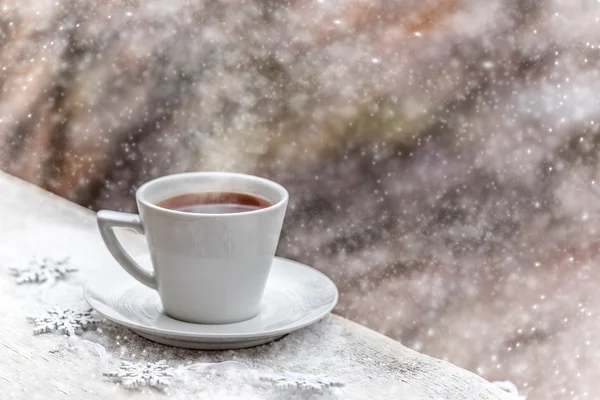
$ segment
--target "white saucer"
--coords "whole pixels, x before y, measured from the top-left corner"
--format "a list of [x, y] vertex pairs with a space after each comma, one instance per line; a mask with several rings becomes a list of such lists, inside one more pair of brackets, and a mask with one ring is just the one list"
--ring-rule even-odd
[[[198, 349], [213, 349], [217, 350], [244, 348], [263, 344], [277, 339], [293, 331], [310, 325], [326, 316], [336, 305], [338, 298], [338, 292], [334, 283], [325, 275], [309, 266], [282, 258], [275, 257], [266, 287], [259, 315], [251, 319], [239, 323], [214, 325], [188, 323], [171, 318], [164, 313], [158, 293], [140, 284], [117, 266], [107, 268], [88, 281], [84, 289], [84, 297], [93, 308], [107, 319], [130, 328], [139, 335], [156, 342], [178, 347]], [[142, 266], [150, 267], [150, 258], [147, 256], [138, 260]]]

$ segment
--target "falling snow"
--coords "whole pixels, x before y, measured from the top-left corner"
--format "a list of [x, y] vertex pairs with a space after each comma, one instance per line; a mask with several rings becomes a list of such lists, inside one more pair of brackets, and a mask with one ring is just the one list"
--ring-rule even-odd
[[511, 380], [530, 400], [587, 399], [597, 394], [600, 324], [599, 253], [600, 197], [600, 2], [488, 0], [371, 2], [334, 0], [222, 3], [202, 1], [94, 2], [33, 0], [0, 4], [0, 168], [92, 209], [135, 210], [134, 190], [145, 181], [167, 173], [194, 170], [231, 170], [267, 176], [284, 184], [292, 195], [278, 254], [314, 265], [334, 279], [341, 291], [338, 313], [381, 332], [418, 351], [453, 362], [492, 380]]

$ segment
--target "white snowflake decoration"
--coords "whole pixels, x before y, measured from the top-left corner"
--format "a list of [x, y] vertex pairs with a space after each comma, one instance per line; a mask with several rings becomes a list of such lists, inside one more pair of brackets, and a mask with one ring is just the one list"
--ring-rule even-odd
[[36, 325], [33, 331], [34, 335], [56, 331], [60, 331], [70, 336], [89, 326], [101, 322], [91, 314], [91, 309], [85, 311], [77, 312], [68, 309], [64, 309], [58, 306], [54, 306], [51, 310], [47, 311], [46, 315], [37, 317], [28, 317], [29, 320]]
[[125, 388], [134, 389], [144, 386], [148, 386], [163, 390], [170, 386], [170, 380], [174, 375], [174, 371], [163, 359], [155, 363], [148, 362], [138, 363], [123, 361], [120, 367], [114, 371], [104, 373], [105, 376], [110, 377], [113, 381], [121, 383]]
[[32, 260], [29, 267], [23, 268], [9, 268], [12, 274], [17, 277], [17, 284], [30, 283], [47, 283], [52, 284], [57, 280], [64, 279], [69, 273], [77, 271], [77, 268], [67, 266], [68, 258], [56, 261], [45, 257], [40, 263], [35, 260]]
[[299, 373], [286, 372], [281, 374], [270, 373], [261, 375], [259, 379], [264, 382], [268, 382], [277, 388], [286, 389], [298, 389], [313, 392], [323, 392], [328, 389], [333, 388], [339, 388], [344, 386], [344, 383], [339, 380], [338, 379], [324, 376], [317, 376]]

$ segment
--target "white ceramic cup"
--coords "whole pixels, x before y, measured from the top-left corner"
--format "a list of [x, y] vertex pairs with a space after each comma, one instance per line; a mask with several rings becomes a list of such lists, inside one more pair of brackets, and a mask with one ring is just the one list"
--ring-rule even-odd
[[[97, 217], [101, 234], [108, 249], [114, 257], [129, 274], [145, 285], [158, 291], [165, 311], [171, 317], [188, 322], [217, 324], [237, 322], [252, 318], [258, 314], [261, 300], [279, 239], [289, 196], [284, 187], [270, 180], [245, 174], [218, 172], [192, 172], [165, 176], [145, 183], [135, 192], [140, 215], [103, 210], [98, 212]], [[198, 192], [238, 192], [259, 196], [270, 201], [272, 206], [252, 211], [227, 214], [202, 214], [177, 211], [156, 206], [160, 201], [179, 195]], [[129, 228], [146, 235], [153, 266], [153, 272], [142, 268], [126, 253], [114, 234], [113, 227]]]

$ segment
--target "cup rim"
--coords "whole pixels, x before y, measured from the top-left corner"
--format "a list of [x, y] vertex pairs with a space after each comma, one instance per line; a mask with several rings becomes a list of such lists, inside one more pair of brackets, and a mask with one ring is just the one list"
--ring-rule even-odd
[[[189, 217], [202, 217], [221, 218], [259, 214], [267, 212], [275, 208], [279, 208], [287, 203], [289, 196], [287, 189], [277, 182], [258, 176], [248, 174], [231, 172], [209, 171], [200, 171], [196, 172], [187, 172], [165, 175], [146, 182], [137, 189], [135, 194], [137, 202], [149, 208], [158, 211], [174, 215], [179, 215]], [[281, 195], [281, 199], [270, 206], [256, 210], [225, 214], [192, 213], [164, 208], [157, 205], [149, 201], [145, 198], [144, 193], [151, 186], [182, 176], [212, 176], [237, 177], [261, 182], [274, 188]]]

